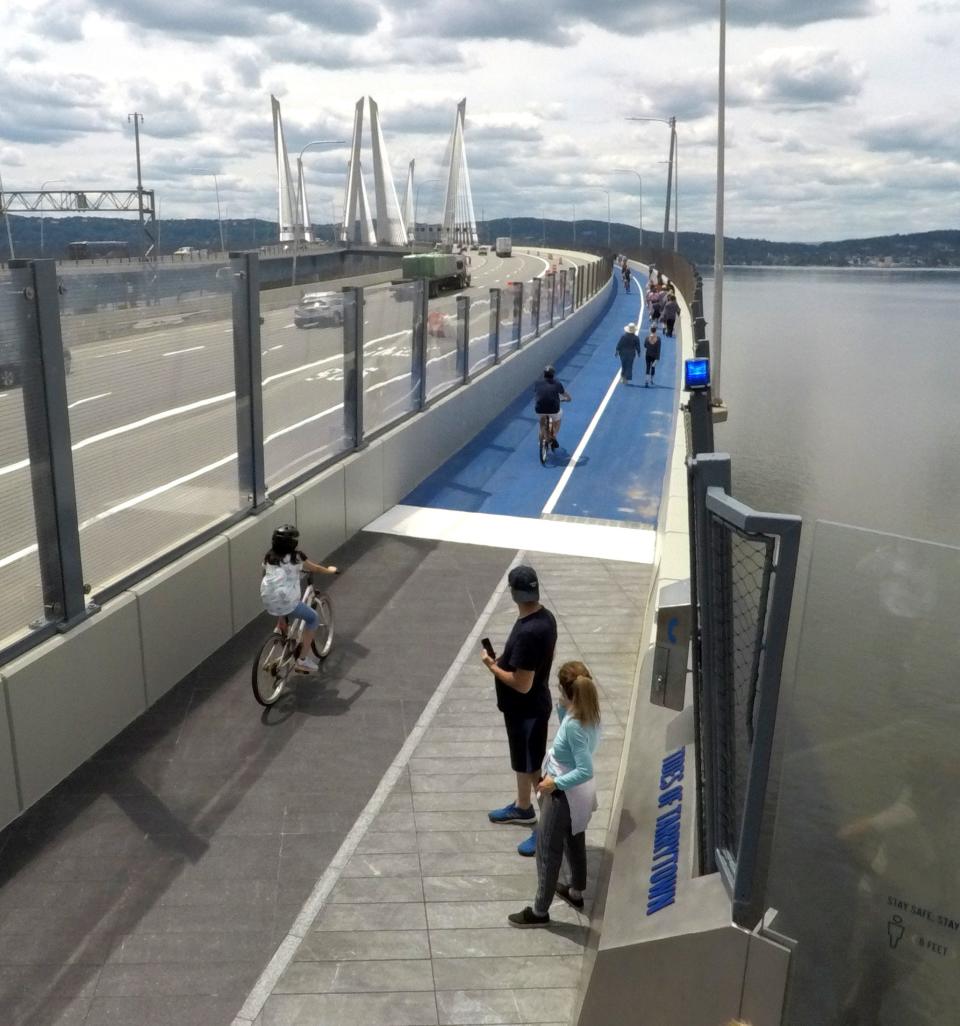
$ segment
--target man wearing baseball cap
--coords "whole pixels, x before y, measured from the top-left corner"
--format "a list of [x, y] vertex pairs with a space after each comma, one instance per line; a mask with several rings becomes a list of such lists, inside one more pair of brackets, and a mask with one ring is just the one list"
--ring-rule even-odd
[[[509, 745], [511, 764], [517, 779], [517, 799], [506, 806], [489, 812], [489, 819], [495, 823], [517, 823], [534, 825], [536, 818], [533, 803], [533, 796], [545, 755], [548, 729], [552, 708], [549, 679], [557, 638], [557, 627], [554, 615], [540, 604], [539, 583], [536, 571], [528, 565], [518, 565], [510, 570], [508, 582], [513, 600], [518, 605], [518, 615], [501, 654], [495, 659], [483, 651], [482, 660], [495, 678], [498, 709], [503, 713]], [[536, 843], [535, 833], [517, 847], [520, 854], [534, 856]]]

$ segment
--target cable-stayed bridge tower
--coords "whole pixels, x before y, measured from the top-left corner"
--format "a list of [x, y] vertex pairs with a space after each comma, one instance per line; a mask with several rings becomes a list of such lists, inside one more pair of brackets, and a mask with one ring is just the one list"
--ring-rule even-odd
[[[297, 240], [298, 232], [304, 222], [300, 220], [302, 212], [298, 209], [297, 196], [292, 177], [284, 135], [279, 101], [275, 96], [271, 95], [274, 136], [277, 165], [278, 213], [279, 238], [280, 242]], [[306, 209], [306, 198], [303, 192], [303, 205]]]
[[444, 242], [454, 244], [475, 245], [478, 239], [464, 138], [464, 129], [466, 102], [464, 97], [457, 106], [455, 121], [445, 156], [446, 186], [441, 228], [441, 235]]

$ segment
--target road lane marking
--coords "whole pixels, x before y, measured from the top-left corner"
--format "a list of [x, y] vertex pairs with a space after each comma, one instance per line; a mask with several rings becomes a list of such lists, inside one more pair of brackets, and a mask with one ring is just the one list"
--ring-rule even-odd
[[38, 546], [36, 543], [0, 559], [0, 569], [9, 565], [38, 551]]
[[134, 351], [131, 349], [124, 349], [93, 356], [90, 358], [95, 359], [101, 359], [108, 358], [112, 356], [126, 354]]
[[72, 409], [83, 404], [107, 397], [113, 394], [111, 391], [106, 393], [103, 393], [77, 400], [75, 402], [68, 404], [68, 409]]
[[173, 356], [206, 349], [205, 345], [200, 345], [183, 349], [162, 353], [161, 355], [165, 357]]

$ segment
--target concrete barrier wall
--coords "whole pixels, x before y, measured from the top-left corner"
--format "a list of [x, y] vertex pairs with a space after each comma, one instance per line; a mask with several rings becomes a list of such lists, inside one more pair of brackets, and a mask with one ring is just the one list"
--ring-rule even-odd
[[260, 564], [275, 525], [293, 521], [301, 528], [304, 549], [320, 560], [402, 498], [531, 385], [545, 363], [553, 362], [588, 330], [612, 297], [606, 288], [567, 319], [477, 377], [275, 502], [258, 516], [248, 518], [108, 603], [86, 623], [31, 650], [0, 669], [0, 827], [8, 823], [83, 763], [195, 667], [262, 612], [259, 596]]

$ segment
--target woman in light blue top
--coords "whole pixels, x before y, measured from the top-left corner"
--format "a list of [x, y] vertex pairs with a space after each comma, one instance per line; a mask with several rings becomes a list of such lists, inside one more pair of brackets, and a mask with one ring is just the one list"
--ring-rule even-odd
[[[560, 667], [558, 713], [561, 723], [544, 763], [544, 776], [537, 787], [541, 802], [536, 851], [538, 886], [534, 904], [507, 917], [512, 926], [523, 927], [543, 926], [550, 922], [549, 909], [555, 892], [576, 909], [583, 910], [587, 874], [585, 832], [592, 813], [596, 808], [596, 788], [593, 769], [593, 758], [600, 741], [600, 710], [596, 687], [585, 666], [578, 662], [569, 662]], [[570, 884], [558, 884], [564, 853], [570, 869]]]

